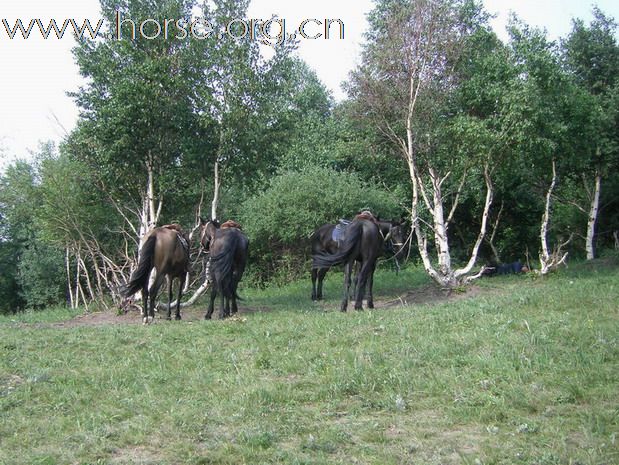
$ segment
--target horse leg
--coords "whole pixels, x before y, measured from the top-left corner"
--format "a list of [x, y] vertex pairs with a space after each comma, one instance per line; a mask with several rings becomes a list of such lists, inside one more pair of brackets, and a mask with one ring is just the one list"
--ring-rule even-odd
[[360, 271], [360, 266], [359, 262], [355, 261], [352, 266], [352, 280], [353, 288], [349, 298], [352, 300], [356, 298], [357, 288], [358, 284], [357, 284]]
[[219, 298], [220, 304], [219, 302], [220, 310], [220, 319], [224, 319], [226, 317], [225, 312], [225, 301], [223, 289], [220, 289], [219, 292]]
[[181, 318], [180, 307], [182, 294], [187, 274], [183, 273], [179, 279], [179, 289], [177, 302], [176, 309], [175, 319], [177, 320], [181, 320]]
[[231, 298], [227, 297], [224, 298], [225, 304], [225, 308], [224, 312], [226, 318], [227, 317], [231, 316], [230, 309]]
[[374, 264], [370, 267], [369, 272], [367, 283], [367, 305], [369, 309], [373, 309], [374, 308], [373, 297], [373, 277], [375, 270], [376, 266], [376, 262], [374, 262]]
[[322, 300], [323, 298], [323, 282], [328, 270], [328, 268], [320, 268], [318, 271], [318, 283], [317, 296], [317, 300]]
[[362, 303], [368, 278], [368, 275], [371, 268], [369, 261], [362, 262], [356, 281], [356, 288], [355, 307], [354, 305], [355, 310], [362, 310], [363, 308]]
[[209, 304], [207, 312], [205, 315], [205, 319], [211, 319], [213, 311], [214, 311], [214, 302], [217, 295], [217, 291], [213, 282], [213, 288], [212, 286]]
[[236, 314], [238, 312], [238, 308], [236, 299], [238, 284], [239, 280], [236, 276], [234, 285], [233, 292], [231, 299], [231, 310], [232, 314]]
[[155, 302], [160, 288], [164, 277], [164, 275], [157, 273], [155, 280], [153, 284], [149, 290], [150, 299], [149, 308], [149, 315], [154, 321], [154, 316]]
[[148, 311], [149, 297], [148, 286], [148, 282], [147, 280], [143, 287], [142, 292], [142, 301], [143, 299], [142, 305], [143, 303], [142, 308], [141, 315], [143, 319], [143, 324], [148, 324]]
[[341, 311], [346, 312], [347, 310], [348, 300], [350, 289], [351, 280], [352, 262], [347, 262], [344, 268], [344, 292], [343, 299], [341, 305]]
[[317, 297], [317, 293], [316, 284], [318, 273], [319, 270], [316, 268], [312, 268], [311, 271], [312, 290], [311, 295], [311, 300], [314, 301], [318, 300]]
[[172, 276], [168, 276], [168, 299], [167, 320], [171, 320], [171, 312], [172, 292], [172, 287], [174, 278]]

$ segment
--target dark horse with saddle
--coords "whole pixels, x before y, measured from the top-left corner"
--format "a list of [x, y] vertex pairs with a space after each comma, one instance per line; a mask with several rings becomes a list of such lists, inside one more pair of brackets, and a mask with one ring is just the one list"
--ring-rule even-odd
[[312, 258], [312, 300], [322, 300], [322, 288], [324, 278], [329, 268], [335, 265], [344, 264], [344, 293], [340, 311], [346, 311], [352, 278], [352, 271], [355, 263], [359, 263], [359, 270], [354, 279], [354, 289], [355, 309], [362, 309], [362, 302], [365, 296], [369, 308], [373, 308], [373, 277], [377, 260], [386, 250], [391, 251], [396, 259], [403, 254], [405, 241], [402, 222], [388, 221], [382, 221], [378, 219], [368, 211], [360, 212], [352, 221], [335, 224], [326, 224], [320, 227], [311, 237]]

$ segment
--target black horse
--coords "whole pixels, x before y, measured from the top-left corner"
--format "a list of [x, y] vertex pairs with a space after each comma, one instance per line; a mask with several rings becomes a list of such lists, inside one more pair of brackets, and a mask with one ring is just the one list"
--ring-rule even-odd
[[[329, 223], [325, 224], [315, 231], [311, 237], [311, 250], [312, 256], [324, 254], [335, 254], [339, 249], [347, 227], [352, 222], [343, 220], [338, 224], [333, 224]], [[392, 255], [396, 263], [396, 267], [399, 272], [399, 265], [398, 258], [403, 256], [405, 242], [404, 235], [403, 221], [389, 221], [377, 219], [375, 222], [378, 227], [383, 243], [384, 252]], [[323, 282], [329, 267], [316, 268], [312, 267], [311, 273], [312, 285], [312, 292], [311, 297], [313, 301], [320, 300], [323, 298]]]
[[247, 260], [249, 241], [236, 222], [228, 221], [221, 225], [216, 220], [202, 221], [201, 232], [201, 246], [209, 251], [210, 267], [209, 273], [212, 284], [211, 297], [205, 319], [210, 319], [214, 310], [214, 301], [218, 294], [220, 298], [220, 318], [224, 318], [238, 311], [237, 302], [237, 288], [244, 272]]
[[368, 290], [367, 294], [368, 308], [374, 308], [372, 291], [373, 285], [373, 276], [378, 258], [381, 254], [383, 245], [383, 239], [375, 220], [369, 216], [362, 214], [357, 216], [347, 228], [344, 235], [339, 244], [338, 248], [332, 254], [327, 251], [317, 251], [313, 256], [312, 271], [326, 269], [337, 264], [344, 264], [344, 293], [340, 311], [347, 311], [351, 280], [352, 268], [355, 261], [360, 262], [360, 268], [355, 280], [355, 302], [354, 309], [362, 310], [362, 302], [365, 295], [366, 285]]
[[[169, 280], [168, 287], [168, 307], [167, 320], [171, 319], [172, 283], [175, 277], [180, 280], [175, 319], [181, 320], [180, 302], [189, 264], [189, 247], [187, 239], [181, 230], [180, 226], [174, 224], [152, 229], [144, 237], [137, 268], [132, 275], [129, 282], [121, 288], [120, 292], [123, 297], [128, 298], [141, 290], [143, 303], [142, 317], [145, 324], [149, 324], [149, 317], [154, 320], [154, 310], [156, 298], [164, 277], [168, 276]], [[148, 288], [149, 279], [152, 268], [156, 268], [156, 277], [152, 285]]]

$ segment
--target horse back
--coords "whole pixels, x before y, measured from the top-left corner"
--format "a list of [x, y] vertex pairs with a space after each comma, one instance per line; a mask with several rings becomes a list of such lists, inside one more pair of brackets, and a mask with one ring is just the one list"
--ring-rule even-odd
[[362, 232], [358, 252], [362, 260], [366, 260], [371, 258], [375, 258], [379, 256], [382, 250], [382, 238], [380, 230], [378, 226], [374, 220], [362, 218], [362, 219], [355, 220], [361, 223]]
[[316, 230], [311, 237], [311, 245], [312, 255], [323, 253], [334, 253], [338, 248], [338, 243], [333, 240], [333, 233], [336, 227], [336, 224], [327, 223]]
[[179, 236], [179, 233], [173, 228], [154, 228], [149, 235], [156, 235], [156, 241], [153, 259], [153, 264], [159, 273], [168, 274], [178, 276], [186, 272], [189, 258], [187, 249]]
[[225, 297], [233, 297], [236, 292], [236, 284], [240, 281], [246, 265], [249, 241], [243, 232], [236, 228], [217, 229], [210, 246], [211, 268], [211, 277], [219, 290]]

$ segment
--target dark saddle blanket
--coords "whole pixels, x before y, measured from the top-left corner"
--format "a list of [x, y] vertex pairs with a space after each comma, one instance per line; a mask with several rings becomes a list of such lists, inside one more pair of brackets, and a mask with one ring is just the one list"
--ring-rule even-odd
[[339, 243], [344, 237], [348, 226], [353, 222], [345, 219], [340, 219], [338, 223], [335, 227], [332, 232], [332, 240]]

